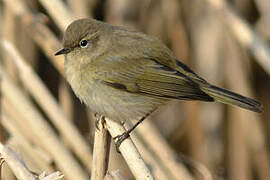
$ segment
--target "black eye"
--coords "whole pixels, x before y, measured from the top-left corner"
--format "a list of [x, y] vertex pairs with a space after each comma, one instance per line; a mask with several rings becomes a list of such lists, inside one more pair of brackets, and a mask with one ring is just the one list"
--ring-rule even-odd
[[80, 42], [80, 46], [83, 48], [85, 48], [87, 46], [88, 42], [87, 40], [83, 40]]

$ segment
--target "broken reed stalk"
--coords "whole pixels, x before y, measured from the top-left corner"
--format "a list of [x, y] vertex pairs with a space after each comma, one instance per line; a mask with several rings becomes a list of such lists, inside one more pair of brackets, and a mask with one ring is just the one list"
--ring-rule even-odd
[[109, 159], [110, 151], [111, 138], [108, 131], [104, 126], [104, 122], [105, 124], [103, 117], [99, 117], [101, 118], [96, 122], [95, 136], [94, 140], [93, 159], [92, 169], [91, 180], [104, 180], [105, 175], [106, 175], [108, 168]]
[[62, 174], [58, 171], [52, 173], [48, 175], [45, 175], [45, 173], [43, 173], [39, 176], [34, 175], [27, 167], [24, 162], [9, 146], [4, 146], [1, 142], [0, 145], [0, 152], [1, 158], [5, 159], [4, 160], [12, 170], [16, 177], [20, 180], [55, 180], [63, 178], [63, 174]]
[[[45, 152], [38, 149], [25, 137], [15, 120], [6, 114], [8, 113], [3, 110], [2, 111], [0, 118], [1, 116], [1, 123], [6, 130], [8, 131], [11, 136], [12, 137], [10, 140], [9, 138], [8, 143], [12, 148], [13, 146], [9, 143], [13, 141], [11, 139], [13, 138], [13, 139], [19, 147], [18, 150], [20, 153], [25, 152], [28, 156], [28, 161], [25, 159], [23, 159], [27, 162], [32, 161], [31, 162], [31, 167], [35, 166], [35, 170], [31, 170], [39, 172], [44, 171], [51, 172], [54, 170], [53, 169], [50, 165], [53, 161], [49, 155]], [[6, 101], [4, 98], [2, 101]], [[4, 103], [6, 102], [1, 102]]]
[[33, 174], [31, 172], [26, 166], [23, 161], [10, 147], [6, 146], [4, 146], [1, 142], [0, 145], [0, 150], [1, 160], [3, 157], [3, 159], [8, 165], [12, 170], [16, 177], [20, 180], [38, 180], [38, 178]]

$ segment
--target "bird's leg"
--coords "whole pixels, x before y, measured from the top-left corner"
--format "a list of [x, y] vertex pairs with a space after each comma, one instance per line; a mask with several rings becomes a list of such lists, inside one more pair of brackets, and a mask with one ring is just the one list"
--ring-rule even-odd
[[102, 115], [97, 114], [99, 113], [95, 113], [94, 115], [96, 119], [95, 124], [96, 129], [100, 130], [98, 126], [99, 121], [101, 120], [102, 126], [103, 126], [105, 121], [105, 117]]
[[126, 121], [121, 121], [120, 124], [122, 126], [124, 126], [125, 122]]
[[143, 122], [143, 120], [144, 120], [152, 113], [150, 113], [140, 119], [135, 125], [122, 134], [115, 137], [113, 139], [117, 141], [115, 143], [117, 152], [120, 153], [119, 148], [122, 142], [130, 136], [130, 134], [139, 124]]

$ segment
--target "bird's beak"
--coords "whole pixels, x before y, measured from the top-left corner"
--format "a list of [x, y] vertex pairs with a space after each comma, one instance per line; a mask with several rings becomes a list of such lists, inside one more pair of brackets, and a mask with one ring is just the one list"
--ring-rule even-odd
[[72, 50], [69, 48], [64, 48], [60, 50], [56, 53], [55, 52], [55, 56], [63, 54], [66, 54], [70, 52]]

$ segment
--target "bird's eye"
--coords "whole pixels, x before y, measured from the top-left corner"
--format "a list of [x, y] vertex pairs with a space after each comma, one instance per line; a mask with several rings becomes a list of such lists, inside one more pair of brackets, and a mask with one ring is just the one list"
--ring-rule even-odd
[[87, 40], [83, 40], [80, 42], [80, 46], [83, 48], [87, 47], [88, 43], [88, 41]]

